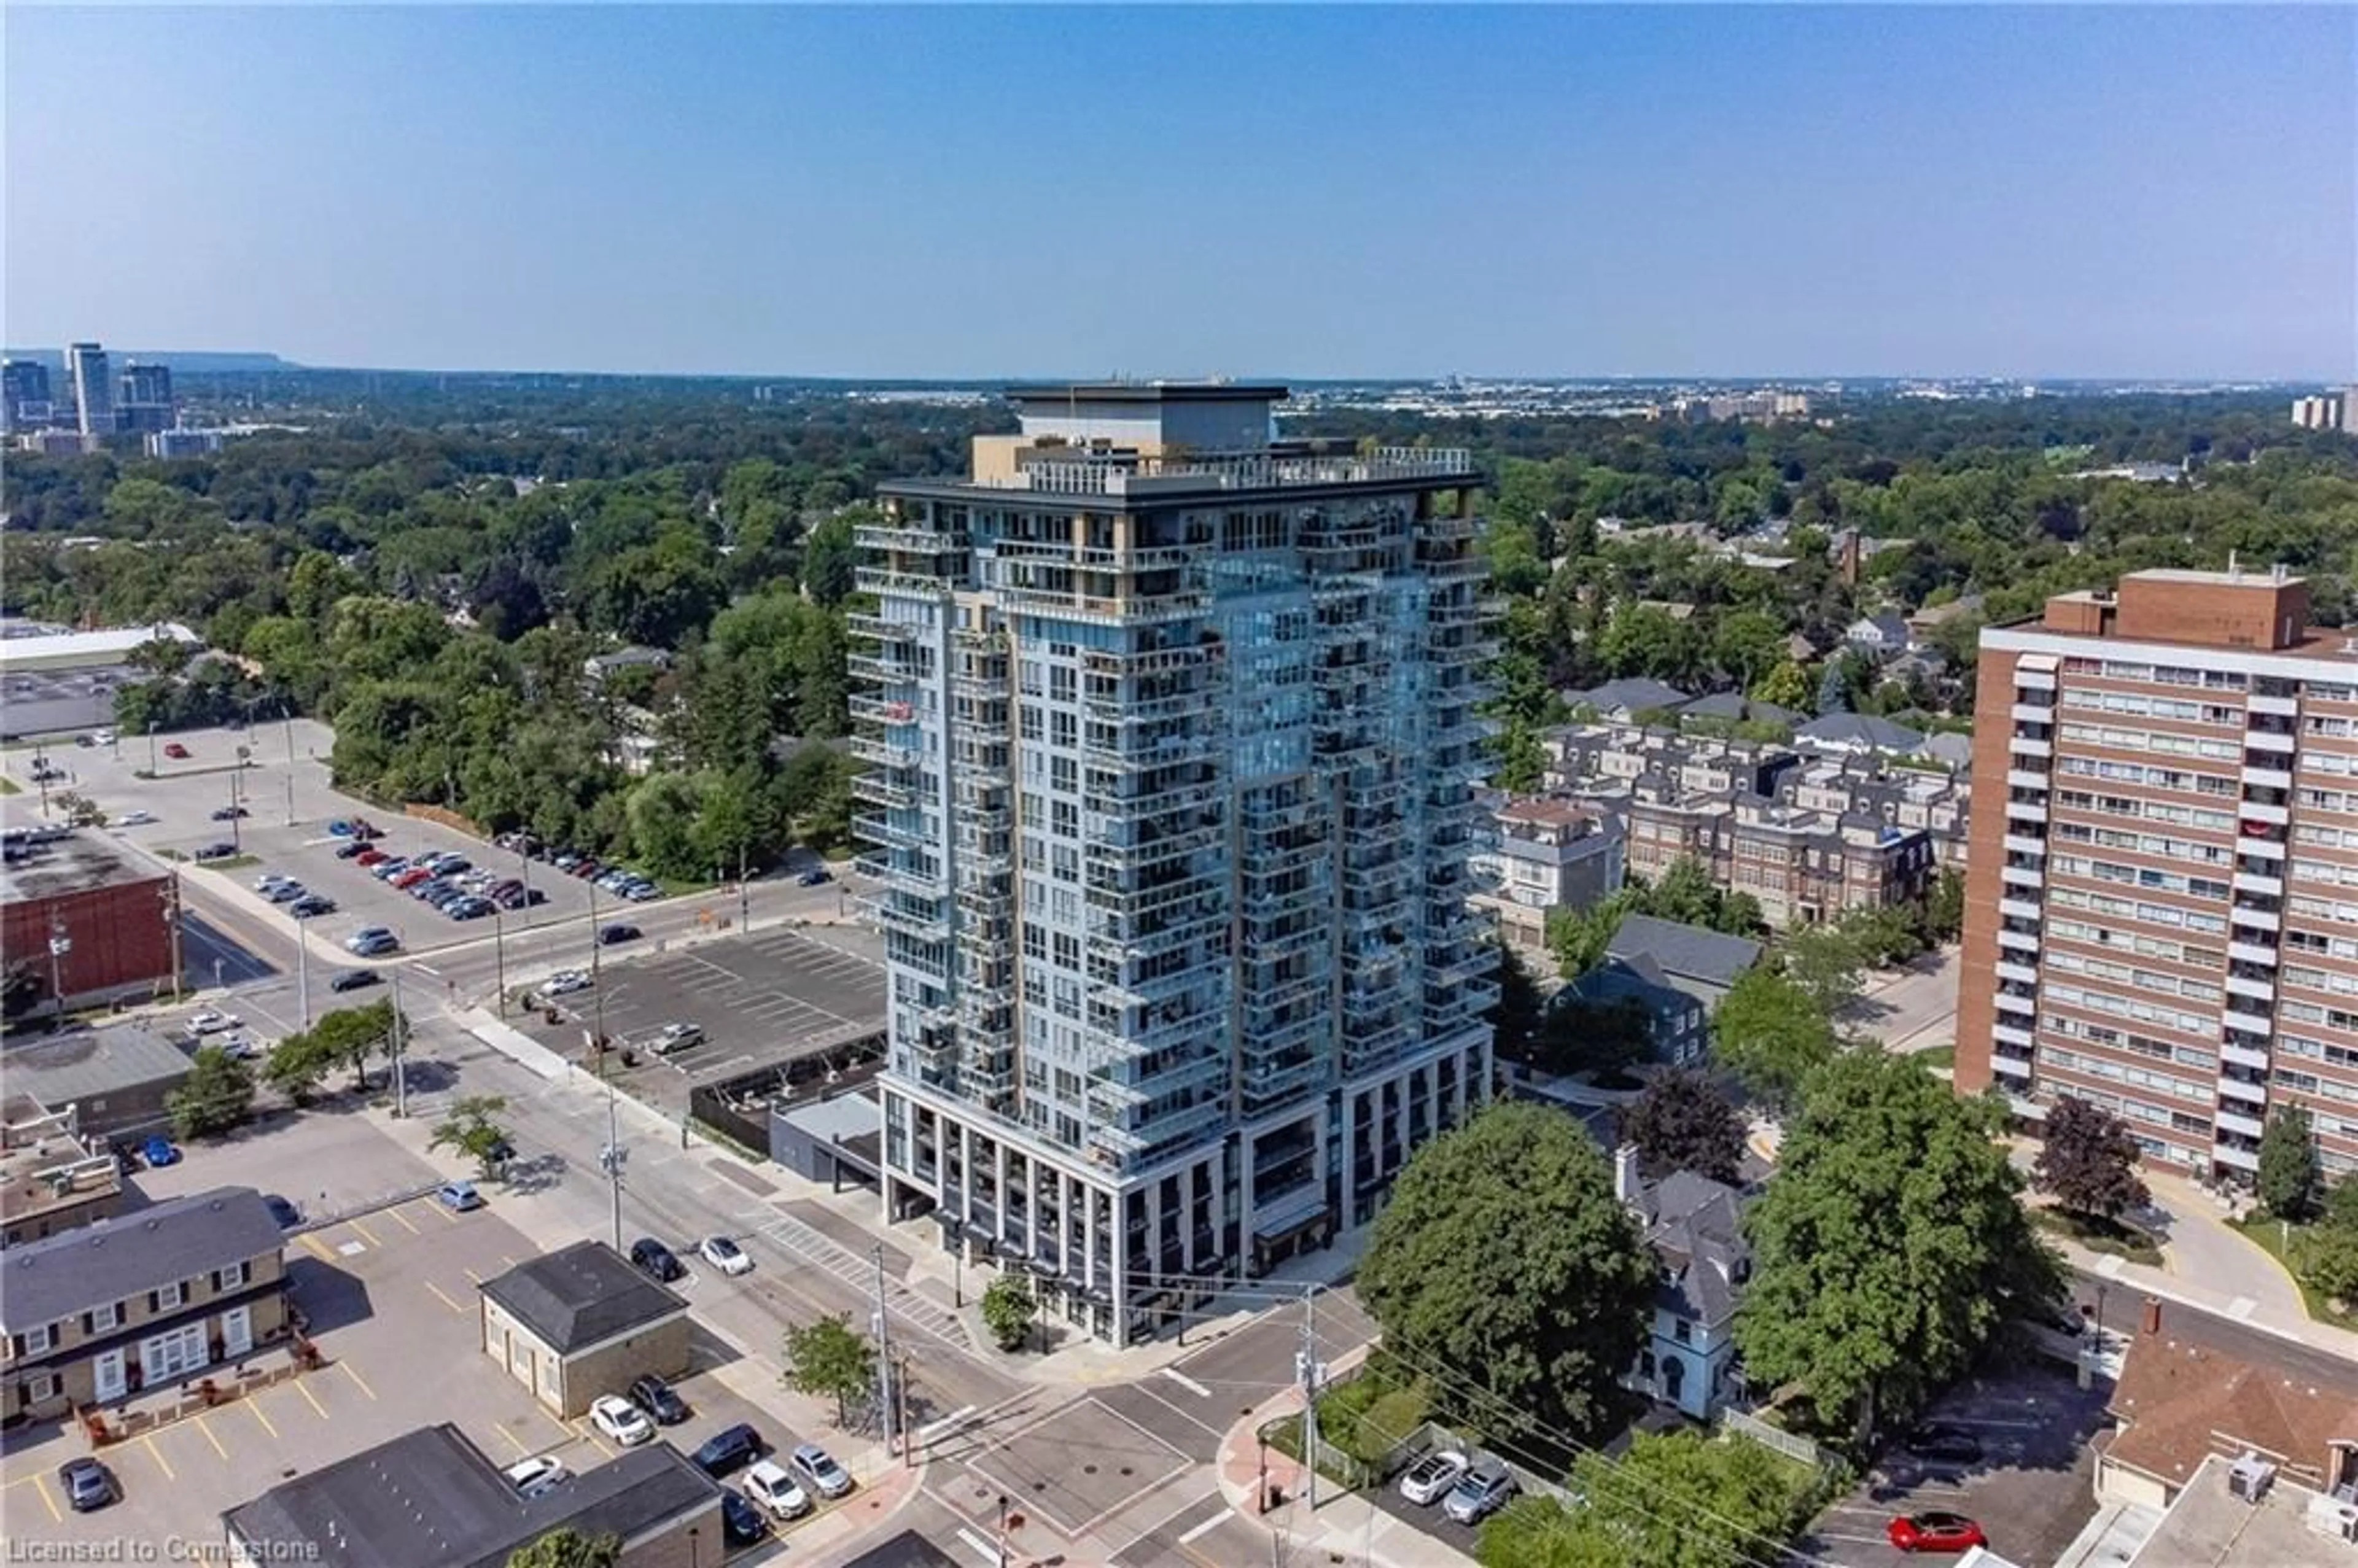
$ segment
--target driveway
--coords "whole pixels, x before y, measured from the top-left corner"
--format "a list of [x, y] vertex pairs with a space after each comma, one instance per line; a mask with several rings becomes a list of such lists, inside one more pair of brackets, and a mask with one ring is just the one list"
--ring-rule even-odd
[[1888, 1544], [1883, 1530], [1892, 1517], [1936, 1510], [1961, 1513], [1979, 1520], [1997, 1552], [2017, 1563], [2054, 1563], [2095, 1512], [2090, 1438], [2104, 1426], [2108, 1384], [2081, 1391], [2069, 1372], [2050, 1362], [1999, 1367], [1994, 1358], [1990, 1367], [1953, 1387], [1925, 1417], [1972, 1432], [1985, 1448], [1984, 1459], [1970, 1465], [1916, 1460], [1892, 1447], [1860, 1486], [1821, 1515], [1798, 1549], [1817, 1560], [1848, 1568], [1893, 1568], [1913, 1560]]
[[1844, 1011], [1844, 1022], [1894, 1051], [1911, 1053], [1952, 1044], [1959, 976], [1958, 949], [1950, 946], [1921, 957], [1893, 971], [1877, 971], [1867, 976], [1862, 996]]

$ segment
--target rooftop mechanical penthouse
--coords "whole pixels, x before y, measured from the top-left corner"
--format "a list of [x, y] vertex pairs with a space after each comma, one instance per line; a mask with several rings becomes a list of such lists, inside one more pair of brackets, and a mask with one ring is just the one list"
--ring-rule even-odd
[[2050, 599], [2042, 621], [1983, 632], [1973, 769], [1974, 786], [1956, 1078], [1961, 1091], [2001, 1084], [2025, 1117], [2039, 1118], [2059, 1096], [2094, 1100], [2127, 1119], [2147, 1157], [2215, 1179], [2249, 1184], [2266, 1119], [2282, 1104], [2305, 1108], [2329, 1173], [2358, 1172], [2358, 633], [2312, 628], [2307, 583], [2278, 569], [2268, 573], [2154, 570], [2124, 577], [2115, 593], [2077, 592]]
[[885, 1206], [895, 1216], [928, 1213], [968, 1260], [1026, 1271], [1053, 1315], [1120, 1343], [1152, 1334], [1209, 1281], [1253, 1271], [1369, 1218], [1411, 1150], [1478, 1105], [1489, 1081], [1494, 954], [1468, 902], [1492, 611], [1473, 549], [1476, 471], [1462, 450], [1350, 449], [1272, 438], [1277, 385], [1119, 383], [1015, 391], [1022, 434], [977, 438], [968, 480], [883, 486], [886, 523], [861, 535], [877, 614], [853, 622], [872, 651], [854, 656], [863, 836], [882, 849], [882, 888], [871, 909], [888, 944], [891, 1048], [883, 1086]]

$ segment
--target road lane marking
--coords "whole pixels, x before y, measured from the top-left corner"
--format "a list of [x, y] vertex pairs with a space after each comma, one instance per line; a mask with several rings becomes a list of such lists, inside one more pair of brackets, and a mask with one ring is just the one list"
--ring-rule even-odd
[[168, 1481], [176, 1484], [177, 1476], [171, 1466], [154, 1442], [153, 1435], [143, 1436], [142, 1442]]
[[958, 1540], [975, 1552], [988, 1564], [991, 1564], [994, 1568], [1003, 1561], [996, 1548], [967, 1528], [961, 1526], [956, 1532]]
[[256, 1420], [275, 1440], [279, 1434], [276, 1427], [260, 1407], [258, 1395], [247, 1399], [243, 1402]]
[[374, 1400], [378, 1398], [373, 1390], [355, 1369], [349, 1361], [340, 1361], [336, 1364], [342, 1369], [370, 1400]]
[[333, 1263], [336, 1260], [336, 1255], [329, 1250], [316, 1232], [306, 1232], [301, 1238], [302, 1242], [320, 1261]]
[[1220, 1527], [1230, 1516], [1231, 1509], [1223, 1509], [1213, 1516], [1194, 1527], [1178, 1537], [1178, 1544], [1184, 1547], [1189, 1545]]
[[194, 1423], [199, 1431], [215, 1449], [218, 1455], [225, 1461], [228, 1457], [226, 1450], [215, 1434], [211, 1433], [208, 1420], [201, 1411], [194, 1416]]
[[443, 1292], [439, 1287], [429, 1281], [426, 1287], [455, 1313], [463, 1314], [466, 1309], [458, 1302]]
[[463, 1268], [462, 1271], [474, 1284], [481, 1285], [483, 1281], [481, 1276], [471, 1268]]
[[977, 1407], [968, 1404], [919, 1428], [916, 1434], [920, 1442], [929, 1442], [937, 1434], [951, 1428], [974, 1414]]
[[1212, 1390], [1174, 1368], [1166, 1367], [1162, 1369], [1162, 1375], [1167, 1379], [1177, 1383], [1200, 1398], [1212, 1398]]

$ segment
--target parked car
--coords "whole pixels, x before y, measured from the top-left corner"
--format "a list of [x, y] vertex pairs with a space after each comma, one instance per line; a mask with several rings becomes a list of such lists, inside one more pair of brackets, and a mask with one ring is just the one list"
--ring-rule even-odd
[[349, 819], [330, 819], [326, 829], [330, 836], [340, 838], [350, 838], [352, 834], [352, 827]]
[[182, 1159], [182, 1153], [171, 1141], [160, 1134], [147, 1137], [140, 1146], [140, 1161], [148, 1168], [164, 1168], [177, 1163]]
[[462, 1179], [445, 1183], [436, 1193], [438, 1201], [454, 1212], [468, 1212], [483, 1206], [484, 1201], [472, 1184]]
[[316, 893], [307, 893], [292, 901], [288, 907], [290, 914], [296, 919], [308, 919], [334, 913], [338, 907], [333, 900]]
[[628, 1447], [650, 1441], [655, 1436], [654, 1425], [636, 1405], [622, 1396], [607, 1394], [593, 1400], [589, 1413], [594, 1425], [618, 1444]]
[[543, 890], [536, 888], [527, 888], [498, 896], [494, 901], [505, 909], [515, 910], [540, 905], [547, 903], [547, 895]]
[[406, 891], [431, 879], [434, 873], [428, 866], [412, 864], [388, 879], [393, 887]]
[[1892, 1545], [1904, 1552], [1960, 1552], [1987, 1545], [1986, 1537], [1978, 1523], [1966, 1516], [1946, 1511], [1934, 1511], [1892, 1519], [1887, 1526], [1887, 1536]]
[[823, 1498], [833, 1499], [849, 1494], [855, 1485], [852, 1476], [822, 1447], [815, 1444], [804, 1443], [796, 1446], [789, 1454], [789, 1463], [799, 1476], [806, 1481]]
[[265, 1195], [264, 1201], [268, 1212], [282, 1229], [291, 1228], [301, 1223], [300, 1212], [292, 1202], [281, 1195]]
[[381, 978], [375, 970], [353, 968], [338, 971], [330, 980], [330, 988], [332, 992], [342, 993], [367, 988], [381, 983]]
[[393, 858], [386, 852], [378, 849], [373, 844], [362, 842], [354, 857], [355, 863], [361, 867], [373, 869]]
[[264, 896], [273, 903], [290, 903], [308, 895], [308, 891], [302, 883], [289, 880], [277, 883], [265, 892]]
[[588, 974], [580, 970], [568, 969], [558, 971], [544, 981], [539, 989], [544, 997], [557, 997], [574, 993], [590, 988], [594, 983]]
[[644, 1374], [633, 1379], [628, 1390], [630, 1399], [658, 1425], [676, 1425], [688, 1419], [692, 1412], [687, 1403], [662, 1377], [653, 1374]]
[[541, 1496], [571, 1478], [569, 1472], [561, 1461], [550, 1455], [541, 1455], [525, 1459], [507, 1467], [503, 1473], [521, 1497], [528, 1500]]
[[340, 860], [355, 860], [365, 852], [367, 847], [364, 842], [354, 839], [348, 839], [337, 846], [334, 851], [335, 857]]
[[726, 1475], [759, 1458], [764, 1447], [755, 1429], [747, 1423], [739, 1422], [717, 1433], [698, 1449], [692, 1458], [697, 1466], [714, 1477]]
[[667, 1283], [684, 1276], [687, 1271], [675, 1253], [662, 1242], [651, 1238], [643, 1238], [633, 1242], [630, 1251], [631, 1262], [656, 1281]]
[[649, 1042], [649, 1048], [658, 1056], [665, 1056], [702, 1044], [707, 1037], [703, 1029], [693, 1022], [676, 1022], [665, 1024]]
[[193, 852], [193, 859], [199, 861], [229, 858], [238, 854], [238, 847], [233, 843], [221, 841], [209, 844], [200, 848]]
[[188, 1033], [194, 1036], [202, 1036], [227, 1032], [241, 1027], [243, 1021], [239, 1017], [222, 1011], [207, 1009], [194, 1013], [186, 1021], [185, 1027]]
[[754, 1465], [748, 1470], [742, 1484], [744, 1496], [779, 1519], [792, 1519], [809, 1512], [814, 1506], [786, 1468], [773, 1461], [764, 1460]]
[[724, 1535], [727, 1544], [732, 1547], [743, 1547], [758, 1543], [769, 1531], [769, 1523], [765, 1516], [741, 1494], [733, 1491], [723, 1491], [721, 1502]]
[[725, 1275], [735, 1276], [750, 1272], [752, 1267], [752, 1259], [728, 1236], [715, 1235], [705, 1238], [700, 1245], [699, 1252], [706, 1261]]
[[186, 760], [191, 755], [187, 748], [182, 742], [167, 742], [163, 748], [163, 754], [168, 758], [175, 760]]
[[622, 944], [640, 938], [642, 934], [639, 928], [633, 925], [617, 923], [605, 925], [599, 930], [598, 939], [600, 946], [611, 946]]
[[390, 856], [370, 866], [371, 874], [378, 880], [389, 883], [396, 877], [410, 869], [411, 861], [406, 857]]
[[797, 885], [805, 887], [822, 885], [833, 881], [830, 871], [823, 868], [814, 868], [800, 874], [796, 880]]
[[246, 817], [250, 816], [249, 810], [243, 806], [232, 805], [215, 808], [210, 815], [211, 819], [217, 821], [229, 821]]
[[1901, 1445], [1909, 1454], [1920, 1458], [1969, 1464], [1980, 1462], [1984, 1455], [1984, 1447], [1978, 1437], [1971, 1431], [1951, 1423], [1930, 1422], [1918, 1425], [1905, 1435]]
[[241, 1031], [215, 1037], [211, 1043], [211, 1046], [234, 1060], [248, 1061], [258, 1059], [265, 1054], [265, 1046], [252, 1035]]
[[1449, 1519], [1469, 1527], [1480, 1522], [1507, 1503], [1519, 1488], [1511, 1473], [1502, 1465], [1485, 1463], [1471, 1466], [1444, 1499], [1444, 1510]]
[[110, 729], [101, 729], [93, 732], [92, 739], [96, 745], [111, 745], [116, 742], [116, 732]]
[[1402, 1474], [1399, 1485], [1400, 1495], [1407, 1501], [1417, 1506], [1428, 1506], [1437, 1501], [1454, 1488], [1468, 1467], [1467, 1455], [1455, 1451], [1444, 1450], [1428, 1454], [1416, 1461]]
[[86, 1454], [67, 1460], [58, 1470], [57, 1478], [71, 1509], [77, 1513], [93, 1511], [114, 1502], [119, 1494], [113, 1473], [100, 1461]]
[[274, 871], [266, 871], [256, 877], [252, 885], [257, 892], [266, 893], [279, 886], [295, 882], [297, 879]]
[[115, 826], [122, 827], [152, 825], [157, 820], [153, 814], [143, 809], [135, 809], [125, 813], [114, 819]]
[[454, 920], [470, 921], [481, 918], [492, 914], [495, 906], [490, 900], [470, 894], [444, 907], [444, 913]]

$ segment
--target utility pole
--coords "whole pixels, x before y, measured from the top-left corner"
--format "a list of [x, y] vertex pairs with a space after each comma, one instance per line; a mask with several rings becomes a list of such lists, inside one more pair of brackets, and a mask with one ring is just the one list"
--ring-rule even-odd
[[157, 751], [157, 721], [151, 720], [147, 730], [150, 752], [150, 767], [148, 771], [151, 778], [159, 772]]
[[171, 952], [173, 993], [176, 1004], [181, 1000], [183, 958], [180, 890], [177, 868], [174, 868], [162, 895], [162, 900]]
[[60, 1020], [66, 1012], [66, 994], [62, 980], [62, 960], [71, 951], [72, 942], [62, 915], [52, 918], [49, 944], [54, 1011]]
[[885, 1427], [884, 1440], [888, 1456], [893, 1452], [894, 1428], [889, 1327], [883, 1249], [880, 1242], [872, 1250], [875, 1271], [876, 1299], [875, 1325], [878, 1344], [879, 1393], [879, 1411]]
[[495, 935], [495, 954], [496, 1011], [499, 1018], [504, 1019], [506, 1001], [503, 931], [503, 911], [495, 900], [492, 904]]
[[903, 1434], [903, 1456], [905, 1468], [914, 1469], [917, 1466], [914, 1442], [910, 1440], [907, 1410], [908, 1359], [905, 1354], [901, 1358], [895, 1388], [894, 1424]]
[[243, 810], [239, 796], [240, 773], [233, 771], [229, 779], [229, 801], [233, 831], [233, 850], [242, 854], [242, 828]]
[[[606, 1082], [609, 1092], [609, 1143], [601, 1153], [600, 1162], [609, 1173], [611, 1201], [612, 1245], [618, 1254], [622, 1250], [622, 1170], [626, 1154], [619, 1141], [617, 1092], [610, 1077]], [[600, 1074], [604, 1077], [604, 1058], [600, 1055]]]
[[290, 770], [286, 778], [286, 785], [287, 825], [291, 827], [296, 825], [296, 816], [294, 792], [294, 777], [290, 764]]
[[1303, 1421], [1304, 1438], [1304, 1483], [1308, 1508], [1314, 1515], [1317, 1505], [1316, 1490], [1318, 1435], [1315, 1404], [1320, 1382], [1314, 1325], [1314, 1299], [1317, 1287], [1314, 1282], [1304, 1292], [1302, 1347], [1298, 1358], [1305, 1400]]
[[739, 855], [738, 880], [741, 910], [740, 924], [741, 931], [750, 926], [750, 894], [747, 883], [747, 859], [745, 848], [741, 844]]
[[308, 1031], [311, 1024], [311, 1014], [308, 1002], [308, 935], [304, 923], [298, 919], [295, 923], [295, 935], [298, 963], [298, 1008], [301, 1028]]
[[395, 1119], [406, 1119], [406, 1031], [400, 994], [400, 970], [397, 967], [392, 969], [390, 978], [393, 1006], [393, 1061], [395, 1103]]

